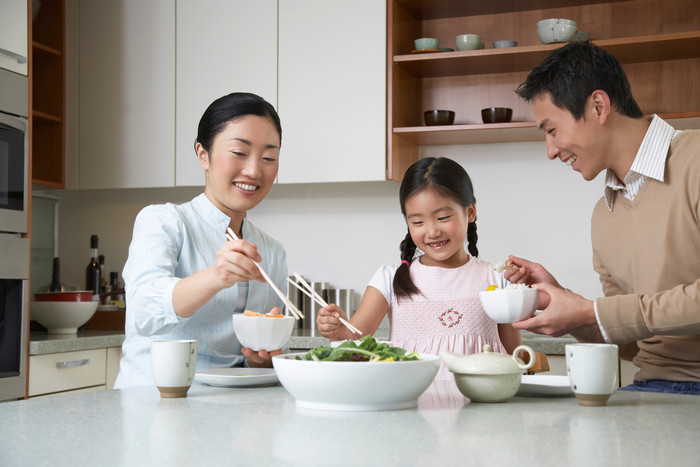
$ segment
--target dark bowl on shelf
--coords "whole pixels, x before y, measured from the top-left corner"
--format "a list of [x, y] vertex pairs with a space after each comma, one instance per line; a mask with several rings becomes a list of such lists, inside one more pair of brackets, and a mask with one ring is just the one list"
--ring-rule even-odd
[[442, 125], [451, 125], [454, 123], [455, 115], [455, 111], [445, 110], [429, 110], [424, 112], [424, 118], [425, 124], [429, 126]]
[[510, 122], [512, 117], [512, 108], [494, 107], [491, 108], [486, 108], [481, 110], [482, 119], [484, 123], [495, 123]]

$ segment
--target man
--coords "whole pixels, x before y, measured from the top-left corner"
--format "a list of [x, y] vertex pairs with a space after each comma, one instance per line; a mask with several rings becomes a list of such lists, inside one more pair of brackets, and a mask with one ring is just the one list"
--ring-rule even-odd
[[[556, 336], [568, 333], [582, 341], [620, 344], [622, 358], [634, 356], [633, 361], [640, 369], [628, 390], [700, 394], [700, 130], [677, 131], [656, 115], [646, 120], [634, 99], [622, 67], [612, 55], [589, 42], [568, 44], [556, 50], [528, 75], [528, 79], [517, 88], [517, 94], [531, 104], [538, 127], [545, 135], [548, 158], [558, 158], [589, 181], [606, 170], [604, 195], [595, 207], [592, 217], [592, 237], [594, 268], [599, 274], [605, 297], [590, 301], [564, 288], [540, 265], [512, 256], [508, 262], [520, 267], [505, 274], [510, 281], [531, 283], [542, 292], [539, 307], [543, 311], [536, 316], [514, 324], [516, 328]], [[637, 342], [632, 354], [625, 355]]]

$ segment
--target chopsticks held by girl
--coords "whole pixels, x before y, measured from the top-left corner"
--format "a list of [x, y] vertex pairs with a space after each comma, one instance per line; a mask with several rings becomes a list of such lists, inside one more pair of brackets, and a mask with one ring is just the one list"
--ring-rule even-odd
[[[478, 293], [495, 283], [493, 264], [478, 259], [476, 217], [476, 202], [470, 177], [461, 165], [449, 158], [422, 158], [408, 169], [400, 187], [400, 205], [409, 230], [400, 244], [401, 260], [398, 264], [380, 266], [370, 281], [359, 306], [349, 322], [366, 333], [374, 333], [387, 313], [390, 321], [390, 342], [411, 351], [436, 354], [443, 350], [466, 354], [482, 352], [484, 344], [490, 344], [494, 352], [511, 353], [521, 342], [521, 333], [509, 324], [497, 324], [486, 315], [481, 306]], [[332, 340], [357, 339], [340, 321], [347, 318], [345, 311], [333, 304], [318, 311], [317, 324], [322, 335]], [[445, 379], [451, 376], [443, 364], [436, 378]], [[465, 238], [468, 243], [468, 252], [464, 248]]]

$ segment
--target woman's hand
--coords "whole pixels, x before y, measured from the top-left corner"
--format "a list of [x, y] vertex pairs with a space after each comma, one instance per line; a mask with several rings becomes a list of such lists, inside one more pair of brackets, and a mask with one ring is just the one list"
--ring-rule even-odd
[[[563, 290], [557, 280], [540, 264], [531, 262], [527, 260], [510, 255], [506, 263], [507, 266], [514, 265], [519, 269], [504, 271], [504, 278], [512, 283], [522, 283], [534, 286], [541, 284], [548, 284]], [[540, 289], [538, 309], [542, 310], [548, 307], [550, 300], [550, 296], [544, 291]]]
[[342, 340], [353, 339], [353, 338], [349, 330], [340, 322], [339, 318], [347, 319], [346, 313], [339, 307], [335, 304], [330, 304], [329, 306], [321, 308], [318, 313], [316, 321], [317, 327], [323, 336], [331, 340]]
[[256, 245], [244, 240], [226, 241], [216, 255], [216, 260], [213, 266], [214, 277], [221, 289], [229, 287], [238, 282], [246, 282], [250, 280], [265, 282], [258, 268], [254, 262], [258, 262], [262, 259], [258, 253]]
[[[281, 349], [270, 351], [260, 350], [256, 352], [243, 346], [241, 351], [247, 362], [249, 367], [253, 368], [257, 367], [272, 368], [272, 357], [283, 353]], [[269, 314], [279, 315], [282, 311], [277, 307], [273, 307]], [[276, 318], [268, 318], [272, 320]]]

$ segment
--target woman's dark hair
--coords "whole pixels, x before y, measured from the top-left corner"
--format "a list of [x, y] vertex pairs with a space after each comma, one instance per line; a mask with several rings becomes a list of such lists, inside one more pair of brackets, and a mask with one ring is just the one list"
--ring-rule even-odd
[[199, 122], [197, 137], [194, 144], [200, 143], [205, 150], [209, 152], [215, 138], [231, 120], [248, 115], [253, 115], [269, 118], [275, 125], [279, 135], [281, 145], [282, 130], [279, 116], [272, 105], [259, 96], [251, 93], [236, 92], [221, 97], [212, 102], [205, 111]]
[[[443, 196], [450, 198], [466, 209], [476, 202], [472, 182], [464, 168], [456, 162], [448, 158], [434, 158], [430, 157], [421, 159], [409, 167], [403, 178], [399, 192], [401, 210], [404, 216], [406, 215], [405, 204], [410, 197], [426, 189], [431, 189]], [[393, 284], [394, 292], [398, 299], [421, 293], [413, 282], [410, 273], [410, 264], [414, 257], [417, 248], [410, 235], [410, 230], [400, 244], [401, 256], [401, 261], [407, 261], [408, 265], [402, 262], [395, 275]], [[469, 223], [467, 231], [468, 251], [474, 257], [478, 257], [478, 250], [476, 244], [478, 239], [476, 221], [476, 217], [473, 222]]]
[[516, 92], [520, 97], [529, 102], [536, 98], [549, 94], [554, 105], [567, 110], [576, 120], [580, 120], [583, 116], [587, 99], [596, 90], [603, 90], [608, 94], [611, 104], [622, 114], [631, 118], [641, 118], [643, 114], [633, 96], [625, 72], [613, 55], [590, 42], [574, 42], [554, 50], [544, 61], [530, 72], [526, 80], [518, 86]]

